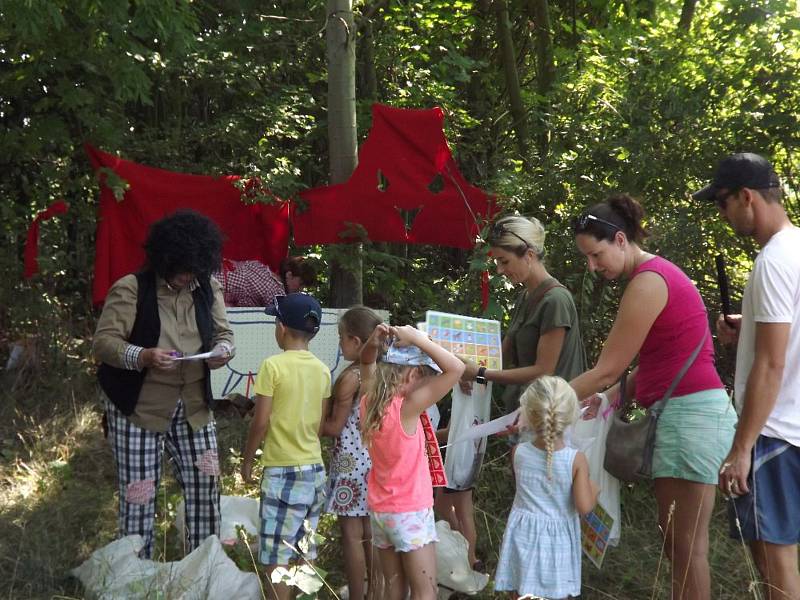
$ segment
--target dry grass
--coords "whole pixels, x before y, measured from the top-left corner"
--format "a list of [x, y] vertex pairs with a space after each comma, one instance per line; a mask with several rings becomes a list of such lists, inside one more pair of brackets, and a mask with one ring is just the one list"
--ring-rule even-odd
[[[115, 536], [117, 496], [111, 453], [102, 435], [93, 379], [84, 367], [76, 364], [49, 371], [41, 370], [34, 384], [11, 395], [8, 374], [0, 374], [0, 485], [0, 598], [82, 598], [82, 589], [67, 573]], [[665, 561], [655, 523], [655, 502], [646, 485], [623, 489], [623, 541], [619, 548], [610, 549], [601, 572], [585, 561], [583, 599], [667, 599], [670, 595], [669, 568]], [[503, 440], [492, 440], [476, 498], [476, 520], [479, 530], [479, 553], [491, 573], [495, 569], [505, 521], [514, 493], [507, 448]], [[722, 600], [753, 597], [743, 549], [728, 538], [724, 504], [718, 500], [712, 523], [710, 559], [712, 565], [713, 597]], [[239, 453], [246, 435], [245, 425], [235, 412], [218, 415], [221, 464], [225, 494], [255, 493], [244, 488], [238, 474]], [[165, 468], [165, 482], [160, 497], [158, 553], [162, 559], [177, 559], [182, 551], [171, 522], [178, 491]], [[319, 565], [328, 572], [327, 581], [334, 590], [344, 584], [336, 519], [324, 516], [319, 530], [326, 539], [320, 550]], [[502, 597], [487, 591], [478, 598]], [[331, 597], [326, 590], [320, 597]]]

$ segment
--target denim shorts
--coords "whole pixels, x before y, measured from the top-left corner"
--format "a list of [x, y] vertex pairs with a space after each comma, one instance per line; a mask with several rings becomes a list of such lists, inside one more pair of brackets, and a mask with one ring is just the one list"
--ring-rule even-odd
[[669, 399], [658, 420], [652, 468], [652, 478], [676, 478], [700, 483], [717, 485], [719, 468], [730, 450], [738, 418], [735, 410], [724, 389], [712, 389]]

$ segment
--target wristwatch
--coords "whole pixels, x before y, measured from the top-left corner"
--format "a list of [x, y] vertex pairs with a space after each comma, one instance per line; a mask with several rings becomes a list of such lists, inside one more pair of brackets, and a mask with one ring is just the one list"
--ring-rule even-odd
[[478, 370], [477, 374], [475, 378], [475, 381], [480, 384], [485, 385], [487, 384], [487, 379], [485, 375], [486, 371], [487, 370], [485, 366], [481, 366]]

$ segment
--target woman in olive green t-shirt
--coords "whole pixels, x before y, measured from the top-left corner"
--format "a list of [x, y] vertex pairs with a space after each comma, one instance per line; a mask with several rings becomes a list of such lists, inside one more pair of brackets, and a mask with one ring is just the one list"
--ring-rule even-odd
[[543, 262], [545, 233], [544, 227], [537, 219], [518, 216], [509, 216], [498, 220], [491, 230], [489, 241], [498, 272], [515, 284], [522, 284], [522, 289], [515, 303], [509, 328], [503, 339], [502, 348], [503, 370], [488, 370], [468, 361], [462, 380], [483, 382], [492, 381], [506, 386], [503, 395], [506, 413], [511, 412], [519, 407], [519, 396], [530, 382], [542, 375], [557, 375], [568, 381], [586, 370], [585, 354], [580, 332], [577, 313], [571, 293], [549, 274]]

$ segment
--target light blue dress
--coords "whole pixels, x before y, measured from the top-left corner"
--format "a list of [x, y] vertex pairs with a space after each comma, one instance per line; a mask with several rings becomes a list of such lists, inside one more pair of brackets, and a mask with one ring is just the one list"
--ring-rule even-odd
[[515, 591], [520, 595], [530, 594], [547, 598], [562, 598], [579, 595], [581, 588], [581, 545], [579, 516], [575, 507], [572, 492], [572, 469], [577, 450], [568, 446], [553, 453], [552, 480], [547, 480], [546, 452], [535, 447], [530, 443], [523, 443], [517, 446], [514, 459], [514, 468], [516, 479], [516, 494], [504, 534], [495, 581], [495, 590]]

